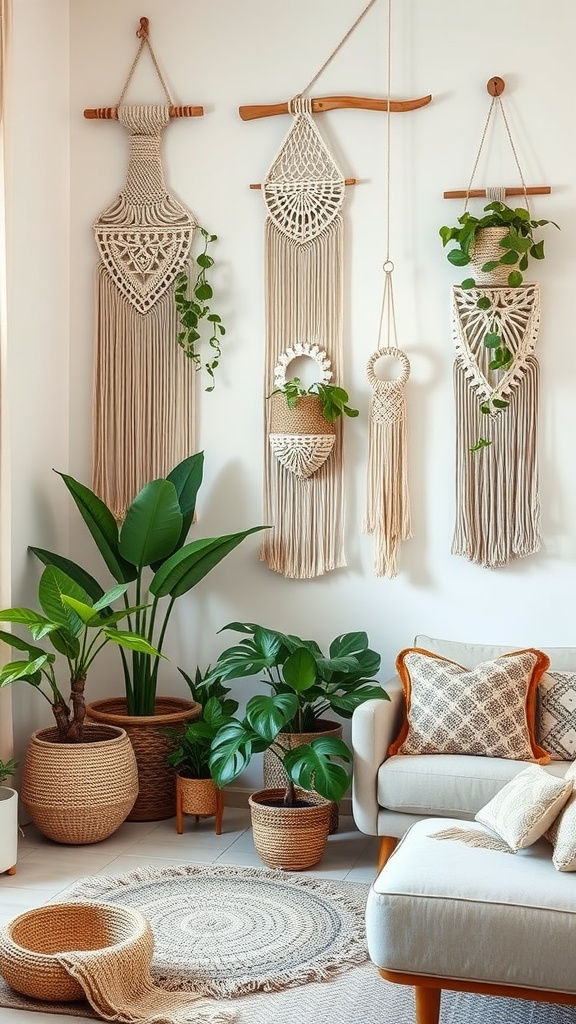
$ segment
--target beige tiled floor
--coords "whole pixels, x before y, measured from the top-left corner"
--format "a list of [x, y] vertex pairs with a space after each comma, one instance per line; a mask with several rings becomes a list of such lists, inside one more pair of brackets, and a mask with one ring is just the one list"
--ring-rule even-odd
[[[66, 900], [66, 891], [87, 875], [122, 874], [144, 865], [165, 866], [180, 863], [214, 863], [264, 867], [254, 848], [247, 809], [229, 807], [225, 809], [222, 836], [215, 836], [213, 819], [196, 823], [192, 817], [185, 818], [185, 832], [180, 837], [176, 832], [174, 819], [162, 822], [126, 823], [108, 840], [91, 846], [65, 847], [47, 840], [29, 825], [20, 841], [16, 875], [0, 875], [0, 925], [22, 912], [44, 903]], [[374, 878], [378, 842], [358, 833], [351, 818], [341, 814], [338, 832], [330, 837], [322, 861], [309, 872], [321, 877], [369, 882]], [[0, 1008], [0, 1024], [68, 1024], [79, 1019], [64, 1015], [53, 1015]]]

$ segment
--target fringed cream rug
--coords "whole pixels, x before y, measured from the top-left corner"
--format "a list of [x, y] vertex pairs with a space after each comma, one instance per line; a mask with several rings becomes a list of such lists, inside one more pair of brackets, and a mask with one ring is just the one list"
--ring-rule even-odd
[[[86, 880], [74, 889], [72, 899], [103, 899], [138, 908], [151, 922], [156, 944], [152, 972], [155, 983], [173, 991], [191, 991], [214, 996], [214, 1009], [244, 1024], [414, 1024], [415, 1019], [412, 989], [384, 982], [368, 959], [364, 938], [364, 912], [368, 886], [261, 869], [190, 865], [168, 869], [139, 871], [117, 878], [105, 875]], [[442, 995], [441, 1024], [576, 1024], [576, 1008], [447, 992]], [[96, 1018], [87, 1003], [47, 1004], [20, 997], [0, 981], [0, 1024], [15, 1021], [14, 1009], [37, 1011], [58, 1014], [62, 1023], [73, 1017]], [[189, 1021], [203, 1019], [191, 1006]]]

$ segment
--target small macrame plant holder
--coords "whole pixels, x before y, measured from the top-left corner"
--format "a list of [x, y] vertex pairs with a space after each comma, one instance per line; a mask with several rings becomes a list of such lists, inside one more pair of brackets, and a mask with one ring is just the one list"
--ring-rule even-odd
[[[312, 476], [326, 461], [332, 453], [336, 439], [336, 426], [324, 419], [318, 395], [305, 395], [297, 400], [293, 409], [289, 407], [283, 394], [273, 394], [269, 397], [272, 403], [270, 410], [270, 430], [269, 439], [272, 452], [282, 467], [298, 477], [306, 479]], [[332, 377], [329, 360], [326, 353], [315, 345], [297, 343], [295, 347], [282, 353], [274, 372], [274, 389], [281, 389], [286, 383], [286, 369], [294, 359], [306, 356], [314, 360], [319, 367], [321, 383], [329, 383]]]
[[[168, 191], [163, 174], [160, 151], [162, 132], [170, 117], [174, 105], [152, 49], [146, 30], [140, 30], [140, 45], [116, 108], [117, 116], [129, 135], [130, 153], [126, 182], [119, 195], [93, 224], [99, 257], [96, 273], [96, 307], [93, 421], [93, 488], [120, 520], [135, 495], [150, 479], [167, 475], [170, 469], [194, 450], [194, 374], [177, 343], [179, 324], [173, 289], [176, 276], [189, 268], [196, 221], [192, 213]], [[166, 97], [165, 105], [124, 105], [124, 97], [145, 45], [149, 51]]]
[[[366, 375], [372, 390], [370, 408], [366, 512], [363, 531], [375, 537], [374, 576], [392, 578], [398, 575], [398, 549], [401, 542], [412, 536], [407, 470], [406, 413], [404, 389], [410, 374], [410, 365], [407, 355], [398, 347], [393, 288], [394, 263], [390, 258], [390, 218], [391, 204], [390, 181], [391, 157], [391, 126], [389, 114], [387, 120], [387, 255], [383, 265], [384, 283], [378, 335], [378, 347], [367, 362]], [[378, 363], [384, 361], [388, 356], [401, 364], [401, 373], [395, 379], [382, 379], [377, 373]], [[388, 0], [388, 97], [391, 90], [391, 0]]]
[[[541, 527], [537, 448], [539, 393], [539, 365], [534, 354], [540, 322], [540, 292], [535, 282], [511, 288], [507, 282], [510, 266], [481, 273], [482, 264], [503, 255], [498, 242], [507, 229], [491, 228], [471, 253], [472, 274], [477, 286], [471, 289], [453, 285], [452, 324], [455, 349], [454, 382], [456, 413], [456, 519], [451, 552], [487, 568], [504, 566], [514, 559], [535, 553], [541, 546]], [[499, 107], [521, 181], [522, 189], [486, 188], [487, 200], [504, 202], [507, 194], [521, 194], [528, 210], [528, 194], [532, 191], [525, 184], [500, 94], [505, 85], [500, 78], [487, 83], [492, 100], [466, 195], [466, 206], [493, 111]], [[491, 370], [492, 350], [484, 344], [485, 335], [496, 330], [513, 358], [505, 370]], [[491, 300], [489, 309], [478, 308], [478, 300], [485, 296]]]

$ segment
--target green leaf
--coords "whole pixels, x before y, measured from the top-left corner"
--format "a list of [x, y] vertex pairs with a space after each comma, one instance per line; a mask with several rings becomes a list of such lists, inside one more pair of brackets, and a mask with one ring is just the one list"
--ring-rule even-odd
[[541, 260], [545, 258], [544, 249], [544, 241], [542, 240], [537, 243], [533, 244], [530, 248], [530, 254], [534, 259]]
[[294, 694], [283, 693], [272, 696], [257, 696], [250, 698], [246, 706], [246, 723], [268, 746], [295, 715], [298, 709], [298, 697]]
[[283, 762], [286, 772], [295, 785], [307, 790], [313, 790], [327, 799], [338, 801], [343, 797], [350, 783], [350, 776], [342, 764], [331, 761], [332, 756], [351, 763], [351, 754], [343, 741], [329, 737], [321, 737], [308, 743], [286, 752]]
[[205, 253], [200, 253], [196, 259], [197, 264], [204, 269], [208, 269], [213, 266], [214, 262], [213, 258], [209, 254]]
[[63, 598], [68, 597], [74, 599], [80, 604], [89, 605], [90, 601], [89, 595], [61, 570], [54, 566], [46, 566], [39, 582], [38, 595], [40, 604], [44, 612], [50, 619], [66, 629], [74, 636], [78, 636], [82, 630], [82, 619], [71, 606], [65, 604]]
[[69, 578], [73, 580], [96, 602], [104, 595], [104, 590], [96, 580], [87, 572], [73, 561], [58, 554], [41, 548], [30, 546], [29, 549], [46, 566], [51, 565], [55, 566], [64, 572]]
[[209, 762], [211, 774], [220, 788], [232, 782], [243, 772], [250, 762], [253, 753], [252, 738], [240, 722], [234, 721], [220, 729], [212, 743], [212, 751]]
[[213, 297], [213, 290], [211, 286], [206, 282], [205, 282], [195, 286], [194, 293], [198, 299], [203, 302], [207, 301]]
[[518, 253], [512, 250], [508, 250], [510, 251], [505, 252], [500, 259], [500, 263], [503, 265], [513, 265], [517, 263], [519, 258]]
[[501, 265], [499, 260], [490, 260], [484, 264], [481, 268], [482, 272], [488, 273], [492, 271]]
[[490, 446], [493, 442], [481, 437], [474, 445], [470, 446], [469, 451], [474, 452], [481, 450], [482, 448]]
[[258, 526], [244, 531], [216, 538], [206, 538], [192, 542], [170, 556], [156, 572], [150, 584], [150, 592], [159, 598], [169, 595], [175, 598], [182, 596], [195, 586], [221, 561], [248, 536], [268, 527]]
[[16, 661], [6, 664], [0, 671], [0, 687], [6, 686], [18, 681], [31, 681], [30, 677], [34, 676], [50, 659], [50, 655], [43, 654], [36, 659], [29, 661]]
[[[102, 596], [99, 600], [94, 602], [93, 607], [94, 612], [104, 610], [108, 608], [126, 592], [128, 588], [128, 584], [119, 584], [102, 595]], [[127, 614], [124, 611], [123, 614]]]
[[136, 651], [154, 657], [159, 657], [163, 658], [165, 657], [144, 638], [132, 632], [104, 628], [103, 633], [107, 639], [121, 647]]
[[452, 265], [460, 267], [468, 265], [470, 262], [470, 256], [460, 248], [450, 250], [447, 254], [447, 259]]
[[30, 643], [11, 633], [0, 630], [0, 640], [17, 650], [28, 652], [28, 654], [31, 661], [33, 656], [38, 657], [44, 655], [46, 652]]
[[59, 473], [70, 493], [88, 528], [108, 568], [115, 580], [119, 582], [130, 582], [136, 578], [137, 572], [120, 554], [118, 539], [118, 528], [112, 512], [108, 508], [89, 488], [63, 473]]
[[282, 677], [287, 686], [299, 693], [308, 690], [315, 683], [317, 674], [316, 663], [314, 658], [310, 652], [304, 648], [299, 648], [290, 654], [284, 663], [282, 670]]
[[491, 410], [489, 405], [485, 402], [482, 402], [480, 406], [480, 410], [482, 414], [490, 414]]
[[[182, 517], [182, 530], [176, 546], [176, 550], [183, 546], [194, 518], [197, 497], [203, 478], [204, 452], [202, 451], [191, 456], [182, 461], [168, 474], [167, 479], [174, 484]], [[154, 564], [152, 569], [156, 570], [158, 565]]]
[[35, 611], [25, 608], [17, 607], [15, 608], [0, 610], [0, 622], [4, 623], [9, 622], [17, 623], [29, 629], [34, 639], [38, 640], [52, 631], [57, 628], [58, 624], [48, 619]]
[[527, 271], [529, 264], [529, 260], [527, 254], [523, 254], [519, 262], [519, 271]]
[[509, 402], [502, 400], [498, 398], [493, 398], [492, 403], [496, 408], [503, 409], [509, 407]]
[[491, 299], [487, 296], [481, 296], [477, 301], [476, 305], [478, 309], [486, 310], [491, 307]]
[[484, 343], [485, 347], [490, 348], [497, 348], [501, 343], [501, 338], [500, 334], [494, 332], [490, 332], [485, 335], [484, 339]]
[[518, 271], [512, 271], [508, 276], [508, 285], [511, 287], [518, 287], [522, 284], [523, 278], [522, 274]]
[[145, 485], [130, 505], [120, 532], [119, 549], [123, 558], [135, 566], [139, 571], [173, 552], [181, 535], [183, 519], [175, 486], [171, 481], [164, 479], [156, 479]]

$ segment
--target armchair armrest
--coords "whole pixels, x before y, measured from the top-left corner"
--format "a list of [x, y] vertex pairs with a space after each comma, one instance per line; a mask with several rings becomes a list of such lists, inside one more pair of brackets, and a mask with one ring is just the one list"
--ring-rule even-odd
[[396, 676], [383, 685], [390, 698], [390, 701], [375, 699], [367, 701], [355, 710], [352, 717], [351, 740], [353, 755], [352, 808], [355, 822], [359, 830], [369, 835], [378, 835], [378, 814], [379, 808], [377, 794], [378, 770], [385, 759], [388, 748], [399, 732], [404, 711], [404, 696], [400, 679]]

